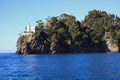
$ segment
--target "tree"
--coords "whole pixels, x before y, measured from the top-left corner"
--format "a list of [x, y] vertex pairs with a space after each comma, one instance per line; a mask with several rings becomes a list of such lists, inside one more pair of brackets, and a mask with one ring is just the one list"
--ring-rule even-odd
[[85, 16], [85, 19], [81, 22], [77, 20], [75, 16], [71, 15], [65, 13], [60, 15], [61, 16], [56, 16], [47, 18], [46, 24], [44, 27], [44, 23], [41, 20], [37, 21], [38, 25], [36, 27], [37, 32], [36, 34], [40, 35], [39, 37], [46, 43], [52, 43], [53, 41], [57, 42], [62, 45], [67, 45], [67, 47], [72, 47], [70, 46], [77, 48], [79, 51], [79, 48], [81, 48], [80, 50], [84, 50], [88, 49], [89, 52], [90, 51], [92, 50], [89, 50], [91, 47], [96, 49], [97, 50], [102, 49], [101, 46], [103, 46], [105, 40], [104, 37], [106, 32], [110, 33], [110, 35], [112, 39], [113, 42], [118, 43], [120, 47], [120, 19], [119, 17], [114, 15], [115, 14], [108, 14], [107, 12], [98, 10], [94, 9], [96, 10], [89, 11], [87, 16]]
[[42, 20], [39, 20], [35, 22], [38, 24], [35, 29], [36, 29], [36, 31], [38, 34], [42, 31], [44, 27], [44, 22], [43, 24]]

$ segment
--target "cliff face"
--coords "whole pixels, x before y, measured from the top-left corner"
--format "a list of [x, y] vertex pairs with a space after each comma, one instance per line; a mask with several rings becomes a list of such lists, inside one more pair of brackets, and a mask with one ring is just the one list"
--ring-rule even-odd
[[66, 53], [69, 51], [65, 48], [68, 48], [66, 46], [62, 46], [59, 42], [53, 42], [49, 44], [44, 44], [44, 43], [38, 36], [37, 38], [34, 34], [31, 34], [27, 35], [23, 35], [18, 38], [16, 48], [17, 46], [17, 50], [16, 53], [19, 54], [41, 54], [46, 53], [44, 54], [51, 53], [51, 54], [58, 53]]
[[109, 52], [118, 52], [119, 50], [119, 46], [116, 44], [119, 42], [114, 42], [117, 40], [113, 40], [112, 36], [111, 36], [110, 32], [106, 32], [104, 38], [106, 42], [106, 50]]
[[69, 45], [61, 45], [61, 44], [60, 42], [56, 42], [52, 41], [54, 42], [48, 44], [44, 44], [42, 40], [38, 37], [37, 38], [34, 34], [30, 34], [28, 35], [23, 35], [18, 38], [16, 48], [17, 46], [17, 50], [16, 53], [19, 54], [45, 54], [49, 53], [49, 54], [64, 53], [73, 53], [88, 52], [117, 52], [119, 51], [119, 47], [111, 42], [110, 39], [106, 39], [106, 43], [101, 45], [102, 46], [97, 47], [91, 46], [92, 47], [88, 46], [90, 47], [85, 46], [83, 47], [71, 45], [67, 46]]
[[42, 43], [41, 39], [40, 39], [36, 37], [34, 36], [36, 35], [30, 34], [28, 35], [24, 35], [20, 36], [18, 40], [17, 41], [17, 46], [16, 44], [17, 49], [16, 53], [19, 54], [33, 54], [44, 53], [48, 53], [49, 51], [49, 45], [46, 45]]
[[106, 43], [107, 47], [109, 52], [118, 52], [119, 50], [119, 49], [118, 45], [115, 44], [110, 41], [112, 40], [107, 40]]

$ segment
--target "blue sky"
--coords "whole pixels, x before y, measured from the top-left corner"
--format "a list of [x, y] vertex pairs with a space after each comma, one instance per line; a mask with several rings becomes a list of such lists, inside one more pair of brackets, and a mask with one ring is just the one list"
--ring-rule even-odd
[[75, 16], [80, 21], [84, 19], [85, 15], [87, 15], [88, 11], [95, 9], [101, 10], [103, 11], [107, 11], [108, 13], [112, 13], [117, 15], [120, 16], [120, 0], [0, 0], [0, 53], [5, 52], [15, 52], [16, 50], [16, 42], [19, 36], [18, 37], [18, 33], [20, 33], [20, 31], [24, 31], [25, 27], [28, 23], [35, 27], [36, 23], [35, 21], [40, 20], [41, 20], [45, 21], [45, 17], [46, 18], [49, 16], [57, 16], [63, 13], [67, 13]]

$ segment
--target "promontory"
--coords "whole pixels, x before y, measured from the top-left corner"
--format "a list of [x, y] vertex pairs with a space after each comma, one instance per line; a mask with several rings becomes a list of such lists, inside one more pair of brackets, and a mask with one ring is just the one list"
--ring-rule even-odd
[[37, 23], [38, 24], [34, 27], [27, 25], [26, 29], [25, 30], [19, 37], [16, 45], [17, 49], [16, 53], [19, 54], [53, 54], [60, 53], [58, 54], [67, 53], [75, 53], [94, 52], [111, 52], [111, 53], [120, 51], [120, 17], [116, 16], [118, 15], [110, 14], [106, 13], [108, 12], [97, 10], [96, 9], [88, 12], [88, 15], [85, 16], [84, 20], [81, 21], [77, 20], [75, 16], [71, 15], [65, 13], [60, 15], [61, 16], [50, 17], [46, 19], [46, 23], [44, 23], [40, 20], [36, 21]]

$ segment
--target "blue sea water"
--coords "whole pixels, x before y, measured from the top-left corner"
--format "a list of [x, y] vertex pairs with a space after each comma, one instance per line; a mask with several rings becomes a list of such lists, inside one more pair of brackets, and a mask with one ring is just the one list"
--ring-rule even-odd
[[93, 54], [59, 54], [51, 55], [47, 54], [43, 55], [16, 55], [15, 53], [11, 53], [5, 54], [7, 53], [1, 53], [0, 56], [0, 80], [120, 80], [120, 54], [99, 54], [101, 53]]

